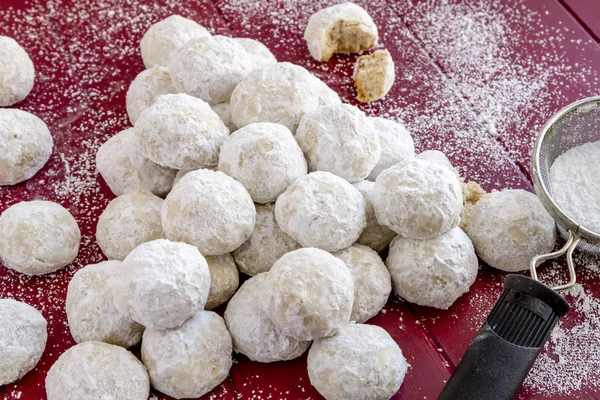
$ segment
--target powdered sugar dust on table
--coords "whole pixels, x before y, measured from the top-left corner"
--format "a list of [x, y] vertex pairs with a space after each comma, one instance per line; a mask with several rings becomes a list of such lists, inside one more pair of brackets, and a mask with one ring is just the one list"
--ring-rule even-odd
[[[67, 284], [77, 269], [104, 259], [94, 237], [97, 217], [114, 196], [96, 172], [94, 159], [98, 147], [117, 132], [130, 126], [125, 109], [125, 95], [128, 85], [143, 68], [138, 43], [148, 26], [174, 13], [196, 20], [215, 34], [254, 38], [264, 42], [280, 61], [290, 61], [306, 67], [338, 92], [347, 103], [356, 104], [351, 77], [356, 56], [338, 55], [325, 64], [311, 59], [302, 36], [309, 15], [335, 1], [171, 0], [103, 0], [86, 2], [73, 0], [0, 0], [0, 34], [13, 37], [26, 49], [36, 66], [36, 83], [30, 96], [15, 107], [34, 113], [47, 122], [55, 141], [54, 153], [45, 168], [30, 180], [17, 186], [0, 188], [0, 212], [20, 201], [38, 199], [53, 200], [68, 208], [78, 221], [83, 237], [78, 259], [69, 267], [49, 276], [27, 277], [0, 267], [0, 298], [11, 297], [37, 307], [49, 321], [49, 341], [41, 362], [22, 381], [0, 388], [2, 399], [45, 399], [44, 380], [47, 371], [61, 353], [74, 344], [67, 325], [64, 304]], [[357, 1], [374, 19], [380, 31], [380, 46], [390, 50], [396, 66], [396, 82], [387, 97], [370, 105], [358, 105], [368, 114], [403, 120], [413, 135], [417, 150], [437, 149], [446, 153], [465, 178], [479, 182], [487, 190], [511, 187], [533, 190], [529, 170], [532, 145], [538, 130], [553, 113], [575, 100], [599, 94], [600, 56], [600, 11], [593, 0], [512, 0], [500, 2], [489, 0], [408, 0], [396, 1]], [[502, 290], [504, 274], [482, 265], [477, 281], [449, 310], [443, 311], [410, 305], [393, 296], [383, 311], [368, 322], [383, 327], [395, 338], [411, 366], [396, 399], [435, 399], [443, 387]], [[600, 293], [600, 259], [576, 253], [579, 283], [565, 295], [573, 310], [557, 326], [519, 394], [520, 399], [596, 399], [600, 390]], [[305, 356], [287, 363], [257, 364], [237, 355], [229, 378], [205, 399], [321, 399], [308, 381]], [[539, 267], [546, 282], [564, 280], [562, 260]], [[155, 392], [156, 399], [168, 398]]]

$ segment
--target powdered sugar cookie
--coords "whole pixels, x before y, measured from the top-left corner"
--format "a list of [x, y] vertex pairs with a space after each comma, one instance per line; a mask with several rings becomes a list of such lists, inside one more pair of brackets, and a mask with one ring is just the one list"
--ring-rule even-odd
[[354, 85], [357, 91], [357, 99], [362, 102], [369, 103], [385, 97], [390, 90], [395, 80], [395, 76], [394, 63], [388, 50], [376, 50], [372, 54], [360, 56], [355, 64], [353, 77], [354, 81]]
[[351, 323], [343, 327], [338, 335], [317, 340], [313, 343], [308, 356], [308, 370], [310, 381], [320, 394], [328, 400], [389, 399], [395, 395], [403, 382], [408, 366], [406, 360], [397, 344], [385, 330], [377, 326]]
[[135, 132], [139, 148], [142, 154], [151, 160], [163, 166], [176, 169], [194, 169], [217, 165], [220, 147], [229, 134], [228, 129], [207, 103], [197, 98], [184, 94], [168, 94], [159, 97], [153, 105], [142, 112], [135, 125]]
[[69, 327], [72, 336], [77, 343], [89, 341], [99, 341], [120, 346], [127, 348], [135, 345], [141, 341], [144, 327], [118, 311], [113, 302], [112, 285], [112, 279], [119, 275], [122, 263], [118, 261], [107, 261], [96, 264], [90, 264], [77, 271], [69, 283], [66, 299], [66, 310]]
[[478, 270], [478, 260], [470, 240], [460, 228], [456, 227], [435, 238], [426, 240], [409, 239], [400, 236], [396, 237], [390, 246], [389, 254], [386, 263], [391, 274], [395, 292], [402, 298], [412, 303], [442, 309], [447, 309], [463, 294], [467, 292], [475, 280]]
[[265, 45], [259, 41], [249, 38], [235, 38], [233, 39], [242, 45], [249, 55], [252, 62], [253, 67], [252, 69], [260, 68], [268, 65], [277, 63], [277, 59]]
[[141, 112], [153, 104], [162, 94], [172, 94], [177, 92], [172, 84], [170, 75], [167, 68], [156, 65], [139, 73], [130, 85], [126, 95], [126, 108], [131, 124], [135, 123]]
[[355, 182], [366, 178], [379, 161], [381, 151], [378, 136], [374, 126], [361, 110], [346, 103], [337, 105], [321, 107], [304, 115], [301, 120], [296, 133], [296, 139], [308, 161], [310, 171], [327, 171], [339, 176], [351, 182]]
[[353, 3], [341, 3], [319, 10], [310, 17], [304, 34], [311, 56], [318, 61], [328, 61], [334, 53], [358, 53], [374, 47], [377, 43], [378, 37], [377, 28], [368, 13], [361, 7]]
[[143, 243], [165, 237], [162, 228], [160, 214], [163, 200], [148, 192], [138, 191], [119, 196], [110, 202], [99, 217], [96, 232], [96, 239], [103, 252], [109, 259], [122, 260], [135, 248]]
[[10, 299], [0, 299], [0, 336], [0, 387], [20, 379], [37, 365], [46, 347], [47, 335], [47, 322], [40, 312], [27, 304]]
[[232, 341], [222, 318], [214, 312], [200, 311], [178, 328], [166, 330], [146, 329], [143, 336], [141, 353], [144, 364], [148, 370], [152, 386], [161, 392], [177, 399], [201, 397], [223, 382], [228, 375], [232, 364]]
[[167, 329], [178, 327], [197, 311], [203, 309], [209, 293], [210, 285], [210, 275], [207, 263], [196, 247], [183, 243], [159, 239], [139, 245], [125, 258], [119, 275], [113, 280], [112, 287], [115, 305], [120, 312], [148, 328]]
[[60, 205], [49, 201], [31, 201], [17, 203], [4, 211], [0, 217], [0, 258], [6, 267], [28, 275], [40, 275], [53, 272], [69, 264], [77, 257], [81, 236], [79, 228], [76, 221], [68, 211]]
[[224, 124], [229, 130], [230, 132], [234, 132], [237, 128], [233, 122], [231, 114], [231, 108], [230, 103], [226, 102], [225, 103], [221, 103], [211, 106], [212, 110], [216, 113]]
[[234, 39], [223, 36], [213, 36], [204, 38], [194, 39], [188, 42], [175, 53], [168, 65], [173, 84], [178, 91], [197, 97], [213, 105], [228, 101], [235, 86], [253, 69], [254, 63], [244, 46]]
[[211, 280], [211, 284], [209, 294], [204, 309], [211, 310], [228, 301], [236, 291], [239, 285], [239, 273], [233, 258], [230, 254], [226, 254], [218, 256], [205, 256], [207, 262]]
[[431, 239], [458, 225], [460, 213], [463, 206], [462, 188], [455, 174], [448, 168], [438, 162], [419, 159], [414, 159], [401, 162], [393, 167], [385, 170], [378, 176], [370, 194], [371, 201], [374, 207], [378, 221], [403, 236], [416, 239]]
[[218, 170], [234, 178], [247, 189], [254, 202], [259, 203], [273, 202], [297, 178], [307, 174], [307, 165], [302, 152], [291, 132], [283, 125], [271, 123], [256, 123], [245, 126], [232, 134], [221, 147]]
[[264, 301], [266, 286], [267, 274], [261, 273], [246, 281], [229, 302], [224, 317], [227, 327], [232, 337], [234, 351], [244, 354], [252, 360], [265, 363], [295, 359], [305, 352], [309, 345], [310, 341], [299, 341], [291, 337], [285, 336], [271, 321], [266, 311], [266, 305]]
[[113, 193], [118, 196], [128, 193], [141, 190], [150, 192], [158, 196], [165, 196], [171, 189], [177, 170], [161, 166], [143, 156], [138, 148], [134, 130], [130, 128], [120, 132], [101, 145], [96, 155], [96, 165], [99, 172]]
[[251, 198], [244, 186], [222, 172], [218, 172], [202, 169], [188, 173], [182, 178], [167, 197], [161, 212], [162, 228], [170, 240], [181, 241], [194, 245], [205, 255], [220, 255], [233, 251], [249, 238], [255, 226], [256, 210]]
[[393, 239], [396, 234], [386, 226], [379, 224], [372, 204], [370, 198], [370, 193], [374, 185], [374, 182], [363, 180], [353, 184], [356, 189], [363, 195], [366, 205], [366, 225], [357, 241], [357, 243], [368, 246], [376, 252], [379, 253], [387, 247]]
[[315, 247], [330, 251], [336, 251], [348, 247], [358, 239], [366, 224], [366, 204], [364, 198], [356, 188], [343, 179], [328, 172], [313, 172], [296, 180], [277, 200], [275, 208], [276, 221], [281, 229], [304, 247]]
[[140, 43], [142, 57], [146, 68], [151, 68], [155, 65], [163, 66], [167, 66], [172, 57], [173, 53], [189, 41], [195, 38], [209, 37], [210, 33], [203, 27], [194, 21], [177, 15], [172, 15], [152, 25], [144, 35]]
[[255, 228], [249, 239], [245, 242], [232, 253], [239, 270], [243, 273], [253, 276], [270, 270], [272, 266], [280, 257], [289, 252], [300, 248], [301, 245], [280, 229], [275, 217], [275, 204], [256, 205], [256, 223]]
[[12, 38], [5, 36], [0, 36], [0, 75], [2, 78], [0, 82], [0, 107], [5, 107], [13, 105], [25, 99], [32, 89], [34, 84], [35, 75], [35, 71], [33, 63], [26, 51]]
[[287, 253], [276, 262], [268, 273], [265, 292], [267, 311], [272, 322], [283, 334], [301, 341], [306, 341], [328, 336], [335, 335], [349, 320], [354, 300], [354, 286], [352, 276], [345, 264], [341, 260], [322, 250], [314, 248], [304, 248]]
[[381, 150], [381, 155], [376, 165], [372, 170], [367, 179], [374, 182], [377, 177], [384, 170], [393, 166], [404, 160], [415, 158], [414, 143], [410, 133], [403, 125], [397, 122], [383, 118], [374, 117], [369, 118], [374, 127], [379, 139]]
[[53, 146], [53, 140], [49, 130], [45, 123], [33, 114], [16, 109], [0, 109], [0, 185], [13, 185], [24, 181], [34, 176], [47, 162], [52, 152]]
[[131, 353], [121, 347], [96, 341], [91, 341], [75, 345], [62, 354], [49, 370], [45, 382], [47, 398], [51, 400], [111, 399], [118, 400], [147, 400], [150, 393], [150, 387], [148, 373], [140, 361]]

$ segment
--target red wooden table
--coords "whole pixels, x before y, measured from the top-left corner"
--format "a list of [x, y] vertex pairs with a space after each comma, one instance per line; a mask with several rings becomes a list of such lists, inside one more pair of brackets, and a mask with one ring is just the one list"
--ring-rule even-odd
[[[113, 196], [96, 171], [94, 159], [98, 146], [129, 125], [125, 110], [125, 93], [130, 82], [143, 68], [137, 44], [150, 24], [175, 13], [194, 19], [216, 34], [260, 39], [283, 61], [297, 62], [323, 79], [349, 103], [355, 104], [351, 75], [356, 56], [338, 56], [325, 65], [311, 59], [301, 35], [311, 13], [336, 1], [170, 0], [50, 0], [0, 0], [0, 34], [14, 37], [29, 53], [36, 67], [36, 83], [31, 96], [15, 107], [35, 113], [47, 123], [55, 139], [55, 150], [47, 166], [32, 179], [18, 186], [0, 188], [0, 211], [22, 200], [43, 199], [55, 201], [69, 208], [79, 223], [84, 238], [78, 259], [70, 267], [49, 276], [26, 277], [0, 267], [0, 297], [11, 297], [35, 305], [49, 321], [49, 343], [40, 364], [20, 382], [0, 388], [2, 399], [45, 399], [44, 380], [47, 370], [62, 352], [74, 344], [67, 327], [64, 306], [66, 285], [78, 267], [104, 259], [94, 239], [96, 219]], [[380, 45], [390, 51], [396, 65], [396, 83], [386, 98], [371, 105], [358, 105], [369, 114], [401, 119], [409, 126], [419, 151], [436, 148], [445, 152], [465, 177], [479, 181], [486, 190], [509, 187], [532, 189], [529, 173], [530, 150], [537, 130], [552, 113], [574, 100], [599, 93], [600, 49], [600, 9], [594, 0], [461, 0], [405, 0], [396, 2], [358, 1], [373, 17], [380, 31]], [[368, 322], [384, 327], [400, 345], [411, 366], [396, 399], [435, 399], [501, 291], [503, 274], [483, 265], [474, 287], [447, 312], [416, 306], [392, 297], [383, 312]], [[559, 326], [520, 393], [519, 399], [600, 399], [600, 317], [599, 260], [581, 254], [577, 258], [581, 285], [567, 297], [574, 309]], [[237, 355], [229, 378], [205, 399], [320, 399], [308, 380], [305, 357], [287, 363], [259, 364]], [[545, 275], [551, 280], [560, 279], [561, 262], [546, 266]]]

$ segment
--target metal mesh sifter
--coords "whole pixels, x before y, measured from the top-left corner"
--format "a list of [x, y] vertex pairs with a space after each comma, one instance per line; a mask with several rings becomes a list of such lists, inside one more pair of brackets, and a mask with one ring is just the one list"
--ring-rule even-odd
[[[548, 212], [557, 223], [560, 231], [568, 242], [560, 249], [551, 253], [534, 257], [530, 265], [531, 278], [520, 275], [508, 275], [504, 282], [504, 291], [492, 310], [441, 394], [438, 400], [509, 400], [514, 398], [559, 319], [569, 311], [569, 305], [556, 291], [571, 288], [577, 280], [572, 257], [575, 248], [594, 253], [600, 254], [600, 232], [593, 232], [581, 225], [585, 221], [573, 221], [554, 200], [550, 174], [551, 166], [559, 155], [572, 148], [600, 140], [600, 96], [585, 99], [571, 104], [558, 112], [543, 127], [536, 141], [532, 158], [532, 175], [537, 195]], [[569, 282], [550, 288], [539, 281], [536, 269], [543, 261], [558, 257], [566, 254], [569, 273]]]

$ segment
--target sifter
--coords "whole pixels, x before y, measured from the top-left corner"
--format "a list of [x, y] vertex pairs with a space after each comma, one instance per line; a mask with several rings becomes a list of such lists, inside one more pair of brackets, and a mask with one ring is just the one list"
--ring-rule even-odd
[[[504, 282], [504, 290], [445, 387], [438, 400], [509, 400], [514, 398], [538, 355], [541, 351], [557, 321], [569, 311], [569, 304], [556, 292], [573, 287], [577, 281], [572, 255], [575, 248], [600, 255], [600, 233], [589, 230], [568, 216], [554, 200], [550, 174], [550, 168], [557, 157], [573, 147], [600, 140], [600, 96], [583, 99], [571, 104], [558, 112], [544, 125], [536, 140], [532, 157], [532, 174], [535, 191], [542, 204], [557, 223], [559, 231], [567, 240], [562, 248], [554, 252], [534, 257], [530, 264], [531, 278], [520, 275], [508, 275]], [[566, 255], [569, 281], [551, 288], [539, 280], [536, 268], [544, 261]]]

